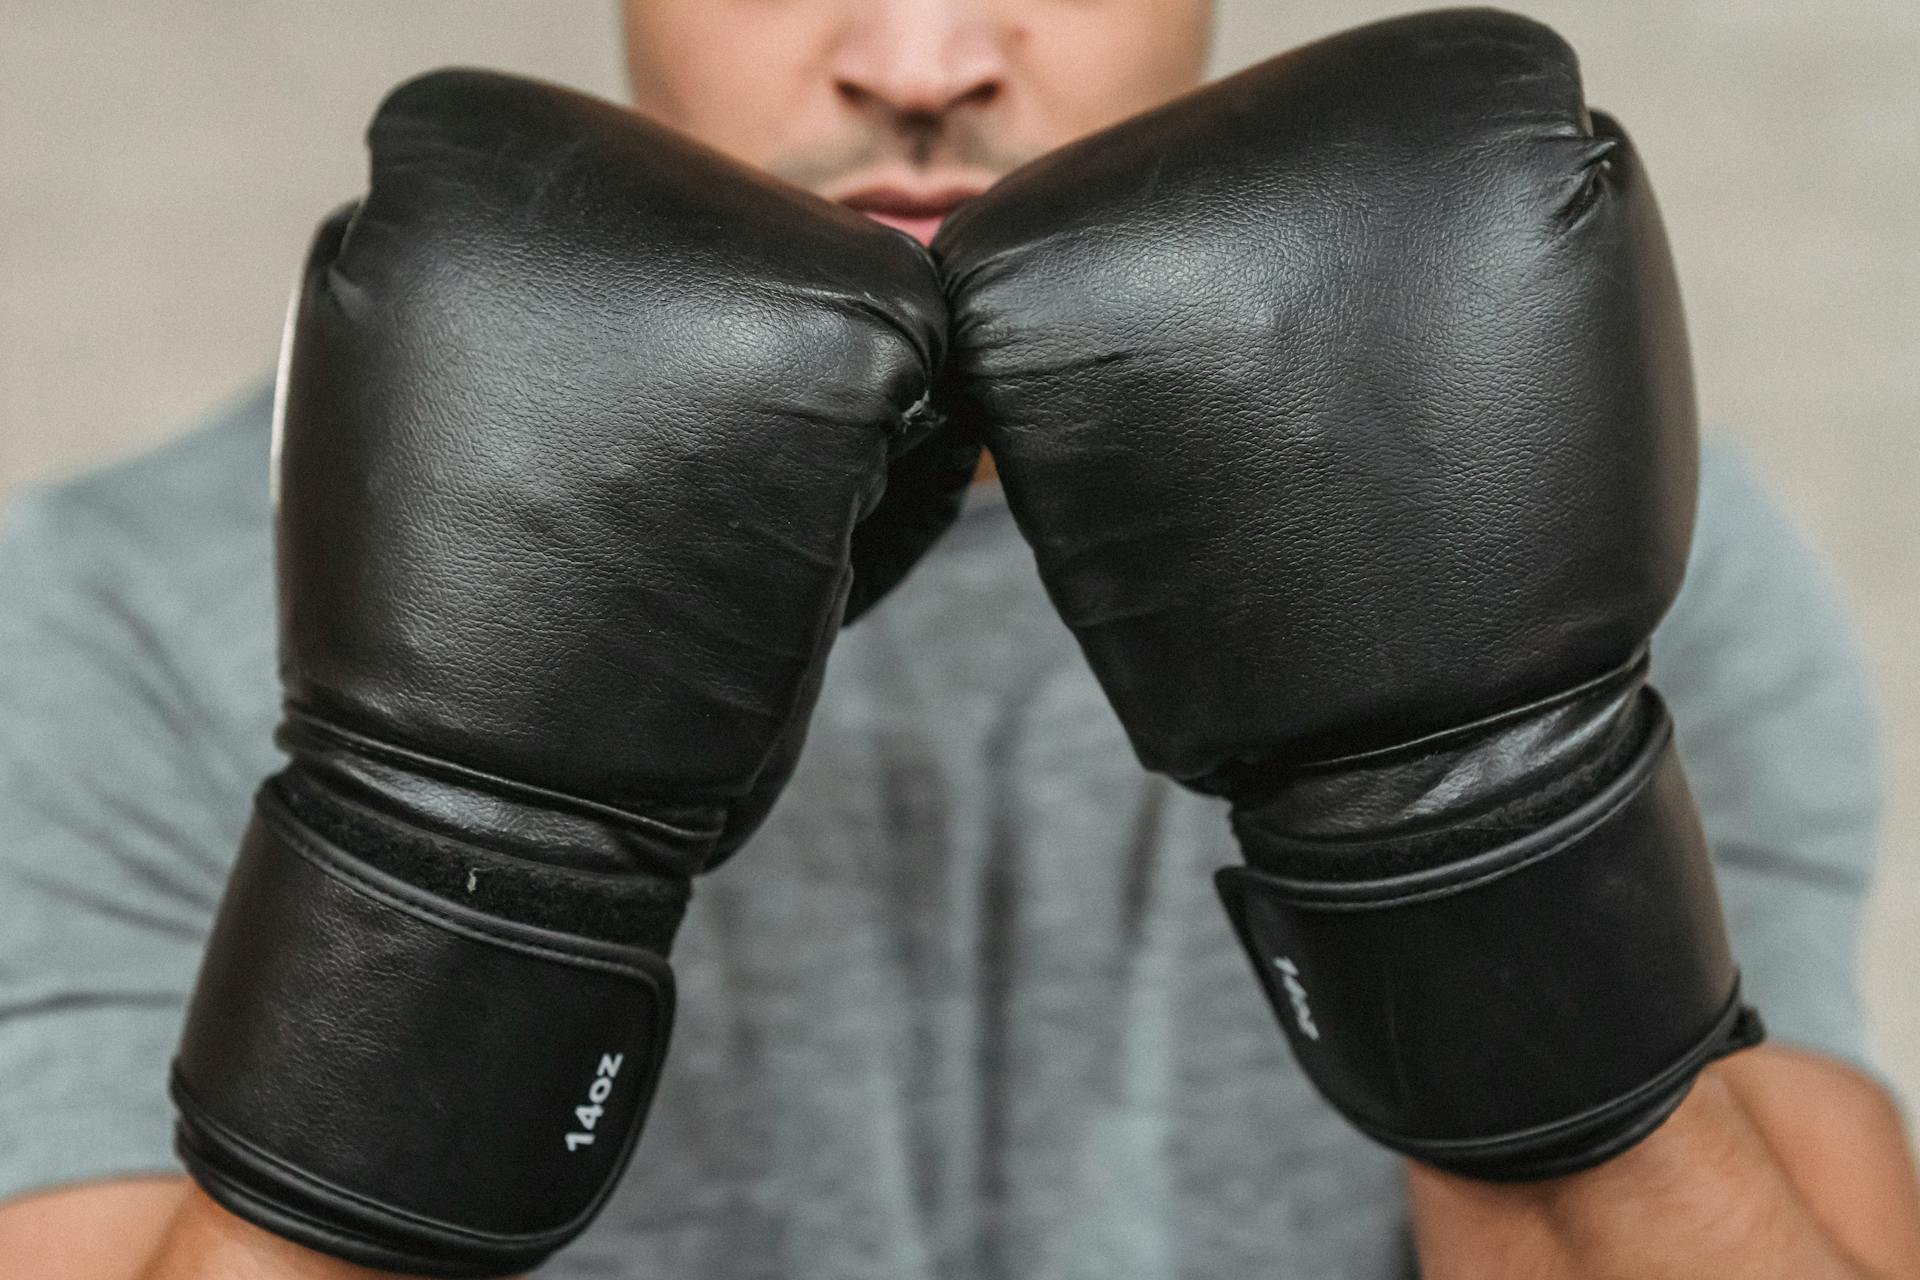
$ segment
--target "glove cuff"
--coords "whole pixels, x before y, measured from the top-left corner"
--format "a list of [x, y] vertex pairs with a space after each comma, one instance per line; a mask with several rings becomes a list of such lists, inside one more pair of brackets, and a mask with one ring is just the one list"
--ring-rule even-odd
[[[1218, 891], [1300, 1063], [1322, 1094], [1359, 1129], [1398, 1152], [1451, 1171], [1490, 1180], [1539, 1179], [1601, 1164], [1647, 1135], [1678, 1105], [1705, 1063], [1761, 1038], [1760, 1020], [1741, 1001], [1705, 840], [1673, 743], [1670, 718], [1656, 700], [1645, 739], [1624, 770], [1595, 796], [1541, 829], [1472, 857], [1409, 873], [1350, 880], [1292, 878], [1240, 866], [1217, 873]], [[1337, 848], [1306, 849], [1278, 840], [1274, 861], [1338, 866]]]
[[211, 935], [172, 1076], [178, 1153], [206, 1192], [236, 1214], [300, 1244], [367, 1266], [436, 1276], [489, 1277], [529, 1269], [584, 1229], [610, 1193], [640, 1133], [668, 1042], [674, 985], [666, 960], [647, 950], [482, 913], [381, 871], [312, 831], [269, 786], [261, 792]]

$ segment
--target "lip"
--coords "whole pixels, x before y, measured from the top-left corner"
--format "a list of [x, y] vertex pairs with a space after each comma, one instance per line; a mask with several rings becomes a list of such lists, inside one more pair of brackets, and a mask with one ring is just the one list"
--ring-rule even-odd
[[878, 222], [905, 232], [924, 244], [930, 244], [945, 218], [961, 203], [978, 195], [985, 189], [986, 183], [964, 183], [936, 186], [913, 186], [897, 184], [878, 184], [864, 187], [833, 197], [840, 203]]

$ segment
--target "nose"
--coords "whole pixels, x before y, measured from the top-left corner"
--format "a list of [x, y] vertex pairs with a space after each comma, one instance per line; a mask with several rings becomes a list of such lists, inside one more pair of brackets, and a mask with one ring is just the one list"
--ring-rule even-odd
[[853, 6], [834, 55], [832, 73], [836, 90], [845, 104], [864, 114], [880, 113], [902, 126], [936, 127], [953, 112], [990, 105], [1004, 91], [1007, 67], [1006, 46], [1014, 36], [984, 13], [979, 0], [869, 0]]

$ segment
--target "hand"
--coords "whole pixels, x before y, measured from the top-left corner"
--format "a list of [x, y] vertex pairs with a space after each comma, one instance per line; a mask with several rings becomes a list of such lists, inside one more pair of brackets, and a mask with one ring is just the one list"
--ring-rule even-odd
[[1689, 1280], [1702, 1275], [1738, 1276], [1745, 1280], [1896, 1280], [1920, 1276], [1920, 1192], [1898, 1109], [1879, 1087], [1850, 1068], [1813, 1054], [1768, 1045], [1711, 1065], [1668, 1122], [1638, 1147], [1588, 1172], [1533, 1184], [1502, 1185], [1457, 1178], [1417, 1164], [1407, 1167], [1423, 1278], [1427, 1280]]
[[181, 1202], [150, 1265], [138, 1273], [137, 1280], [400, 1280], [400, 1273], [374, 1270], [306, 1249], [227, 1212], [195, 1187], [181, 1197]]
[[[692, 881], [744, 842], [790, 775], [850, 591], [869, 601], [939, 532], [972, 468], [959, 450], [933, 452], [928, 397], [946, 321], [931, 263], [910, 239], [744, 168], [627, 111], [546, 86], [482, 73], [449, 71], [398, 88], [373, 121], [370, 193], [321, 227], [292, 313], [278, 405], [276, 521], [287, 769], [265, 785], [209, 945], [174, 1074], [181, 1154], [200, 1186], [230, 1211], [303, 1245], [367, 1265], [428, 1274], [491, 1275], [532, 1266], [587, 1225], [620, 1172], [642, 1125], [672, 1020], [668, 951]], [[890, 466], [911, 474], [909, 503], [887, 509], [882, 540], [860, 538], [883, 504]]]
[[1704, 1063], [1759, 1036], [1739, 995], [1702, 836], [1661, 701], [1645, 685], [1645, 647], [1686, 565], [1696, 481], [1694, 408], [1683, 319], [1659, 216], [1630, 142], [1617, 126], [1586, 108], [1572, 51], [1543, 26], [1492, 11], [1459, 9], [1373, 24], [1286, 55], [1042, 159], [955, 214], [934, 243], [954, 309], [953, 412], [983, 433], [1047, 585], [1148, 767], [1229, 800], [1247, 866], [1222, 873], [1222, 893], [1300, 1062], [1327, 1097], [1371, 1137], [1419, 1159], [1484, 1178], [1543, 1178], [1600, 1163], [1642, 1139], [1673, 1110]]

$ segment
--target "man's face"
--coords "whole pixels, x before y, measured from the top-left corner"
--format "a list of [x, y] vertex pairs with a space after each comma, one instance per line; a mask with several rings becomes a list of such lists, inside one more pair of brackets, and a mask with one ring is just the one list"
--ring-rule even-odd
[[1191, 88], [1202, 74], [1210, 32], [1211, 0], [625, 0], [628, 63], [638, 108], [748, 162], [928, 241], [949, 209], [1030, 158]]

